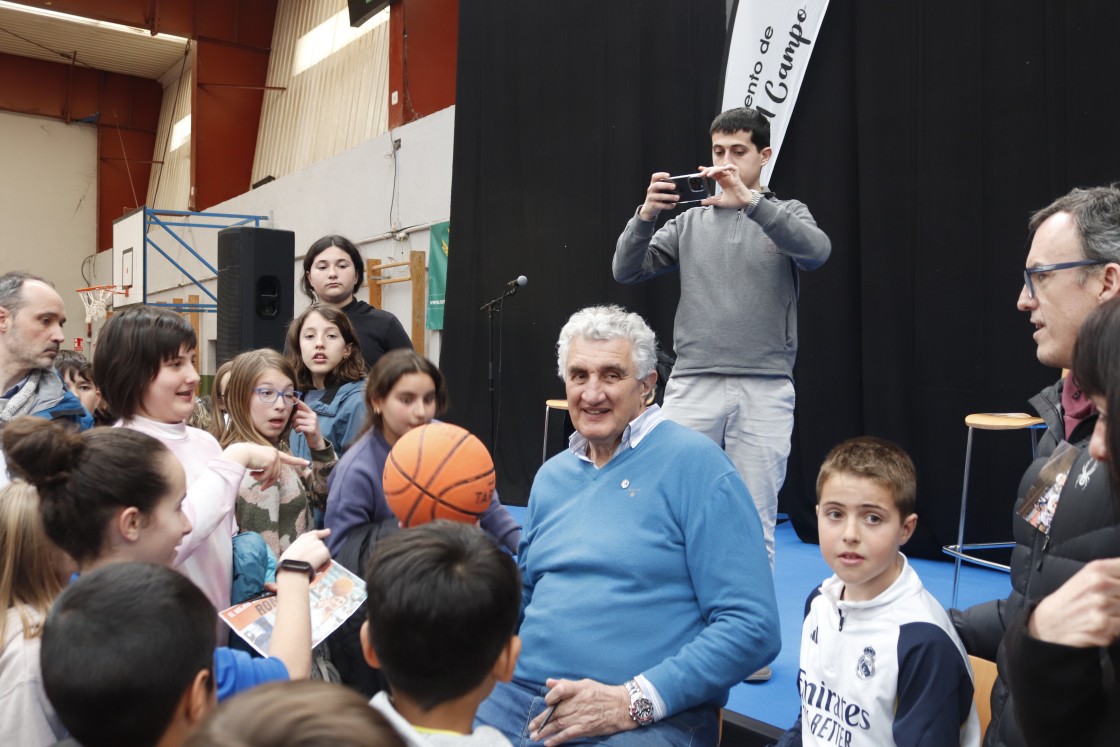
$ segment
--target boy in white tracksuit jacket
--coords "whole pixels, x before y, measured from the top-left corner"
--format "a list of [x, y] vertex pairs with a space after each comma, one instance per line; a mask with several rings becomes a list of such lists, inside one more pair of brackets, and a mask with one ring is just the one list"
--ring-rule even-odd
[[809, 595], [803, 627], [798, 685], [802, 706], [797, 722], [780, 740], [779, 747], [798, 745], [826, 745], [852, 747], [979, 745], [981, 736], [973, 696], [972, 672], [964, 649], [943, 607], [930, 595], [898, 549], [912, 534], [918, 516], [913, 512], [916, 487], [913, 464], [903, 450], [890, 442], [864, 437], [842, 443], [827, 456], [818, 479], [818, 524], [823, 557], [836, 573]]

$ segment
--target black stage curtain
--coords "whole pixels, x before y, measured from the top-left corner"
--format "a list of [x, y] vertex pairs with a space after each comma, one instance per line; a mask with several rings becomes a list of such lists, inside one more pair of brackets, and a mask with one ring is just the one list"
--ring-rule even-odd
[[[872, 434], [898, 441], [912, 454], [919, 470], [919, 529], [908, 551], [930, 557], [955, 537], [963, 469], [966, 413], [1025, 411], [1027, 399], [1059, 374], [1036, 363], [1027, 314], [1017, 311], [1028, 214], [1074, 186], [1100, 185], [1120, 178], [1120, 160], [1113, 130], [1120, 110], [1114, 82], [1120, 65], [1120, 3], [1024, 0], [922, 2], [833, 2], [824, 21], [772, 183], [777, 194], [804, 200], [833, 242], [833, 256], [822, 269], [802, 275], [797, 421], [782, 504], [803, 539], [815, 542], [814, 487], [818, 464], [831, 446], [850, 435]], [[681, 172], [709, 161], [707, 126], [718, 111], [725, 22], [723, 0], [613, 0], [605, 4], [463, 3], [461, 13], [446, 333], [441, 358], [454, 402], [448, 418], [489, 439], [491, 423], [487, 376], [487, 319], [477, 308], [521, 273], [530, 285], [505, 303], [497, 469], [504, 502], [523, 505], [540, 458], [544, 399], [562, 396], [552, 345], [568, 314], [590, 303], [619, 302], [645, 315], [669, 349], [678, 287], [674, 276], [631, 288], [614, 283], [609, 270], [614, 241], [641, 201], [651, 171]], [[968, 539], [989, 542], [1010, 536], [1009, 510], [1030, 450], [1026, 433], [979, 434], [974, 448]]]

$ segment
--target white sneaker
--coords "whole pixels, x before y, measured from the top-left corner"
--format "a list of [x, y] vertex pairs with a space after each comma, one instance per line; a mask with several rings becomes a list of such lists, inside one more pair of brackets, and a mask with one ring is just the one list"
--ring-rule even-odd
[[766, 682], [770, 680], [772, 676], [771, 666], [767, 665], [747, 677], [743, 682], [752, 683]]

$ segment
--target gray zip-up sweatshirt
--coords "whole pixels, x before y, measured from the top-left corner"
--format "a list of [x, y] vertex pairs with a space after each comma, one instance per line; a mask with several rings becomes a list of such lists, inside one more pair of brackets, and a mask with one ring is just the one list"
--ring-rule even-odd
[[617, 241], [612, 271], [616, 280], [631, 285], [679, 268], [681, 292], [675, 319], [674, 344], [677, 360], [673, 376], [705, 374], [791, 376], [797, 349], [798, 270], [812, 270], [822, 265], [830, 255], [831, 243], [802, 202], [774, 200], [769, 194], [751, 210], [695, 207], [672, 219], [654, 234], [654, 222], [642, 220], [636, 212]]

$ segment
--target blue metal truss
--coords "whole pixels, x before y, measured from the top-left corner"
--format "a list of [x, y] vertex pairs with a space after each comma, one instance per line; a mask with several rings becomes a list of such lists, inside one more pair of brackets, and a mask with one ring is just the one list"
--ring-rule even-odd
[[[144, 206], [144, 224], [145, 250], [143, 256], [143, 269], [144, 291], [142, 303], [154, 306], [170, 308], [180, 312], [192, 312], [217, 313], [217, 297], [151, 238], [149, 228], [153, 226], [160, 227], [216, 276], [219, 271], [172, 229], [180, 227], [222, 229], [250, 224], [259, 227], [262, 220], [269, 220], [267, 216], [152, 209]], [[203, 293], [211, 299], [212, 303], [148, 303], [148, 261], [147, 250], [149, 246], [153, 248], [194, 284]], [[224, 223], [201, 223], [182, 220], [165, 220], [158, 216], [167, 216], [179, 218], [200, 218], [229, 220], [234, 222]]]

